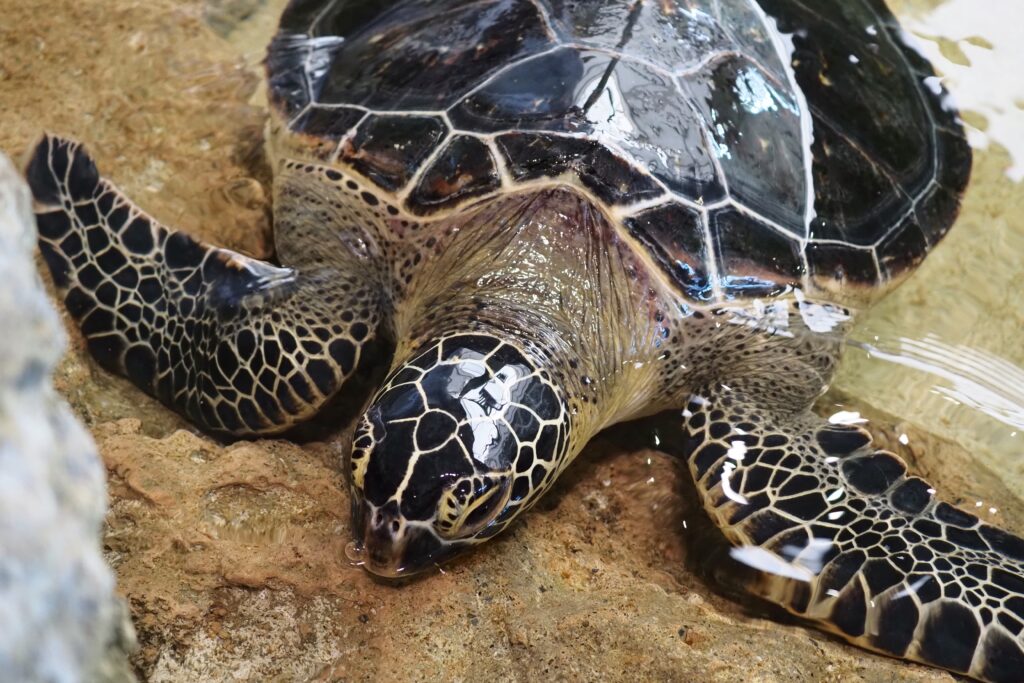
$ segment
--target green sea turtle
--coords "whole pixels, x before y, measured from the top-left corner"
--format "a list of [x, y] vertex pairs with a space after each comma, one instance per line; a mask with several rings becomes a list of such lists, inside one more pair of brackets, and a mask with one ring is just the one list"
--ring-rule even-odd
[[292, 0], [268, 51], [270, 153], [278, 266], [204, 244], [158, 224], [106, 182], [79, 144], [46, 136], [26, 170], [35, 195], [42, 254], [94, 357], [208, 430], [244, 436], [278, 433], [312, 416], [346, 385], [371, 344], [393, 349], [390, 371], [361, 418], [345, 468], [351, 480], [354, 532], [367, 570], [385, 576], [413, 574], [496, 535], [539, 499], [595, 433], [614, 423], [675, 408], [688, 462], [707, 511], [742, 557], [760, 569], [747, 589], [861, 646], [994, 681], [1024, 681], [1024, 541], [934, 498], [934, 490], [859, 427], [828, 422], [808, 410], [830, 381], [853, 313], [902, 280], [951, 227], [970, 173], [971, 155], [950, 99], [881, 0], [806, 3], [800, 0], [393, 0]]

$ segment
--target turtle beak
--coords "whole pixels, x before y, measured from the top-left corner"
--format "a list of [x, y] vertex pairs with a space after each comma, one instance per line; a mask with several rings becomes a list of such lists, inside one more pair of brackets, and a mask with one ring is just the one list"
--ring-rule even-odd
[[353, 507], [353, 527], [354, 541], [347, 550], [350, 559], [359, 564], [373, 575], [384, 578], [404, 578], [431, 568], [451, 557], [457, 550], [456, 545], [438, 538], [430, 527], [408, 524], [398, 511], [397, 506], [393, 501], [380, 508], [359, 500]]

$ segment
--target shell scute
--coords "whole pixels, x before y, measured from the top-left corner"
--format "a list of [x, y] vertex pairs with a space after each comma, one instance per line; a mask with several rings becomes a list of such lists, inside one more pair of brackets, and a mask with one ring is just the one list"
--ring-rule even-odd
[[447, 132], [447, 127], [440, 117], [373, 114], [358, 127], [355, 133], [342, 149], [340, 157], [349, 163], [358, 171], [386, 189], [394, 191], [406, 184], [414, 174], [422, 162], [434, 149]]
[[712, 293], [710, 282], [704, 225], [700, 213], [697, 209], [675, 202], [671, 202], [647, 210], [627, 218], [624, 222], [631, 235], [647, 248], [663, 270], [670, 272], [693, 300], [708, 300]]
[[413, 213], [425, 213], [456, 204], [462, 200], [498, 189], [501, 183], [496, 164], [487, 145], [474, 136], [459, 135], [452, 138], [424, 174], [409, 197], [408, 203]]
[[[628, 43], [629, 54], [638, 59], [662, 66], [668, 72], [683, 69], [704, 59], [710, 53], [730, 50], [735, 47], [735, 41], [717, 18], [705, 8], [697, 7], [690, 11], [682, 7], [672, 7], [676, 11], [667, 12], [663, 9], [668, 3], [662, 3], [662, 8], [638, 8], [634, 3], [617, 0], [549, 0], [546, 4], [549, 8], [552, 24], [562, 41], [610, 51], [619, 51]], [[623, 27], [633, 24], [629, 36], [623, 34]]]
[[522, 129], [574, 132], [587, 123], [585, 117], [577, 116], [575, 108], [577, 97], [576, 90], [566, 85], [580, 83], [586, 67], [578, 50], [565, 47], [521, 61], [498, 73], [480, 87], [470, 93], [451, 109], [450, 116], [453, 124], [463, 129], [487, 132], [495, 132]]
[[313, 105], [306, 109], [292, 124], [296, 128], [301, 130], [307, 135], [327, 138], [333, 140], [339, 140], [343, 137], [361, 120], [365, 117], [365, 111], [349, 107], [326, 107], [318, 105]]
[[804, 272], [801, 243], [796, 239], [782, 234], [752, 217], [732, 207], [727, 207], [710, 212], [709, 223], [712, 242], [718, 259], [717, 263], [723, 290], [729, 296], [763, 296], [780, 292], [787, 286], [799, 285], [799, 274]]
[[293, 150], [344, 165], [400, 198], [411, 212], [424, 215], [537, 180], [575, 184], [608, 209], [619, 227], [641, 243], [664, 272], [686, 295], [697, 298], [761, 295], [796, 286], [864, 300], [910, 271], [951, 226], [970, 173], [971, 154], [957, 116], [930, 65], [911, 45], [882, 0], [855, 0], [818, 6], [797, 0], [417, 0], [366, 3], [355, 0], [292, 0], [267, 59], [271, 98]]
[[313, 105], [304, 109], [292, 125], [297, 129], [302, 131], [302, 138], [309, 155], [320, 161], [328, 161], [336, 155], [341, 142], [367, 114], [363, 110], [347, 107], [325, 107], [318, 105]]
[[578, 175], [582, 183], [602, 200], [610, 204], [638, 201], [659, 196], [664, 191], [652, 180], [643, 174], [637, 173], [627, 160], [614, 154], [605, 146], [594, 140], [558, 136], [535, 133], [512, 133], [499, 136], [496, 140], [514, 179], [522, 181], [549, 176], [556, 176], [571, 170]]
[[779, 50], [776, 41], [777, 34], [792, 35], [806, 27], [796, 23], [789, 24], [788, 13], [796, 3], [786, 0], [787, 7], [769, 7], [768, 3], [752, 2], [748, 0], [716, 0], [715, 6], [718, 12], [715, 16], [725, 28], [734, 42], [733, 50], [748, 57], [760, 65], [762, 69], [778, 82], [784, 82], [787, 77], [785, 60]]
[[805, 175], [805, 149], [799, 105], [784, 83], [778, 82], [755, 62], [742, 55], [728, 54], [681, 79], [684, 91], [690, 95], [702, 120], [708, 123], [715, 154], [728, 181], [730, 195], [745, 206], [787, 227], [803, 225], [807, 199], [807, 179]]
[[[935, 182], [957, 198], [957, 206], [971, 173], [972, 161], [972, 152], [967, 140], [958, 122], [955, 129], [935, 128], [936, 146], [942, 150], [943, 155], [935, 170]], [[958, 116], [955, 111], [947, 112], [947, 116], [952, 115]], [[934, 213], [939, 216], [937, 209]], [[937, 237], [934, 242], [938, 241]]]
[[916, 265], [922, 261], [927, 251], [929, 245], [925, 233], [920, 224], [918, 218], [914, 212], [910, 212], [902, 221], [881, 240], [877, 247], [878, 258], [882, 270], [889, 275], [897, 273], [908, 265]]
[[496, 69], [550, 46], [550, 41], [536, 7], [530, 2], [472, 2], [464, 0], [419, 0], [415, 2], [331, 2], [308, 32], [312, 36], [337, 36], [345, 39], [338, 56], [317, 82], [317, 102], [333, 104], [358, 104], [374, 110], [440, 110], [450, 106], [459, 95], [477, 85]]
[[810, 222], [809, 236], [814, 239], [840, 241], [859, 246], [872, 246], [884, 233], [879, 232], [879, 223], [887, 225], [911, 208], [911, 198], [899, 190], [893, 179], [877, 164], [865, 163], [863, 154], [849, 138], [824, 126], [816, 128], [812, 149], [817, 161], [815, 165], [815, 218]]
[[879, 280], [879, 270], [874, 251], [867, 248], [857, 249], [844, 244], [828, 242], [810, 242], [806, 249], [809, 276], [839, 283], [872, 284]]

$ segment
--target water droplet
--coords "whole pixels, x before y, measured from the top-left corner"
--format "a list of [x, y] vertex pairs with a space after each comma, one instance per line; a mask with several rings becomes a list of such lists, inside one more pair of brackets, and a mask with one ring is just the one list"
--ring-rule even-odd
[[357, 541], [350, 541], [345, 547], [344, 551], [347, 559], [355, 565], [362, 565], [365, 561], [365, 549], [362, 543]]

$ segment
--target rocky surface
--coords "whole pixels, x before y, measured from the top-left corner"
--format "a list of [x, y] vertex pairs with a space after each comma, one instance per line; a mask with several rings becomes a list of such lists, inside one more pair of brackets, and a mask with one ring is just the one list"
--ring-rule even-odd
[[[152, 680], [527, 680], [804, 681], [951, 681], [947, 674], [861, 652], [743, 600], [726, 598], [694, 570], [714, 542], [682, 474], [670, 459], [652, 448], [658, 423], [624, 426], [598, 439], [534, 512], [501, 539], [436, 573], [405, 584], [377, 583], [345, 560], [348, 499], [336, 467], [350, 425], [323, 421], [315, 438], [223, 443], [195, 433], [189, 425], [127, 384], [94, 367], [72, 330], [73, 347], [58, 371], [58, 387], [92, 430], [107, 468], [110, 502], [104, 545], [140, 638], [132, 661], [138, 674]], [[259, 153], [262, 122], [258, 62], [280, 0], [221, 38], [203, 24], [210, 8], [195, 0], [138, 2], [123, 0], [55, 0], [46, 14], [13, 0], [0, 0], [0, 148], [19, 155], [43, 128], [84, 139], [105, 173], [157, 218], [209, 240], [261, 256], [269, 251], [266, 172]], [[1024, 508], [997, 478], [981, 468], [964, 468], [964, 452], [903, 425], [888, 435], [944, 491], [983, 492], [1003, 519], [1023, 519]], [[911, 432], [911, 452], [895, 438]]]
[[122, 632], [122, 610], [113, 590], [115, 578], [103, 558], [100, 545], [105, 503], [104, 470], [93, 441], [52, 387], [51, 373], [65, 350], [66, 339], [58, 316], [48, 300], [33, 263], [35, 232], [28, 189], [7, 157], [0, 152], [0, 278], [0, 315], [5, 331], [0, 337], [0, 640], [0, 679], [25, 682], [132, 681], [123, 649], [131, 644], [130, 628]]

